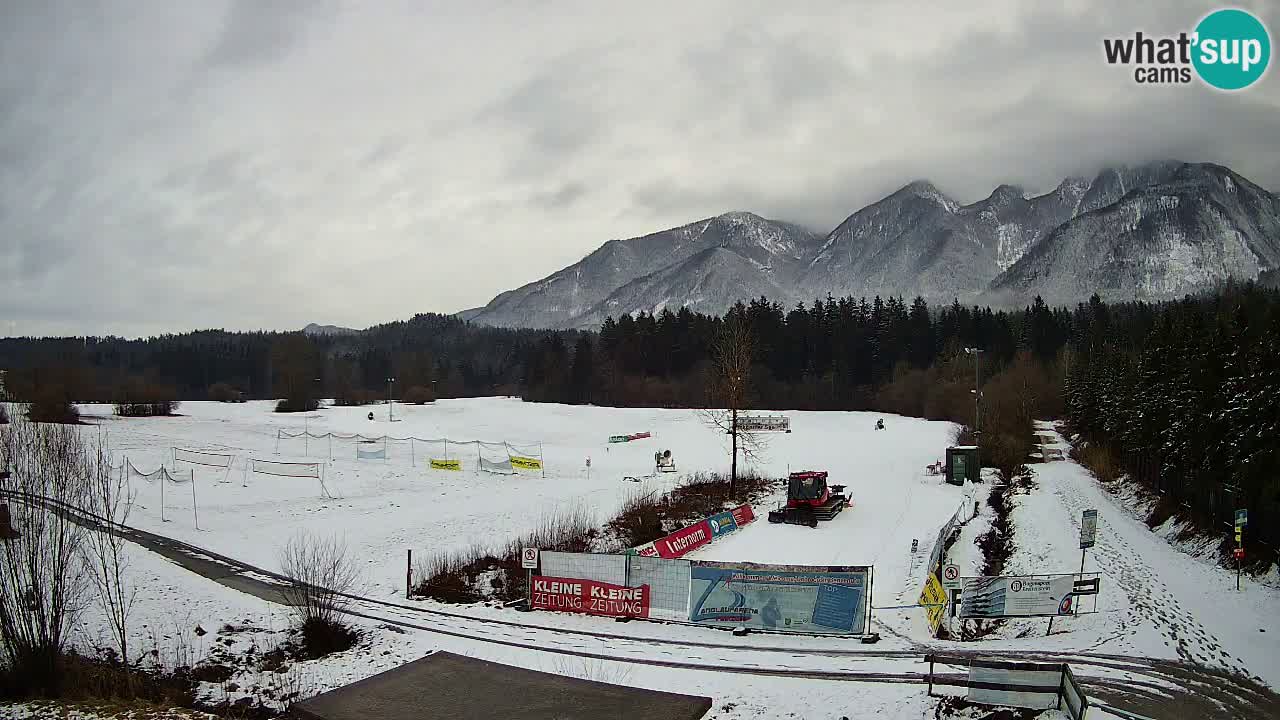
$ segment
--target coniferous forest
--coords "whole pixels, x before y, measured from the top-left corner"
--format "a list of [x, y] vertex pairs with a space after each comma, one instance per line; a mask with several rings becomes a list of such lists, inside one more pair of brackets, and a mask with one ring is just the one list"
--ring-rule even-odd
[[1038, 299], [1017, 312], [959, 305], [931, 308], [923, 300], [828, 298], [787, 308], [763, 298], [736, 305], [721, 318], [681, 310], [606, 319], [598, 332], [519, 330], [472, 326], [452, 316], [423, 314], [349, 335], [204, 331], [133, 340], [118, 338], [11, 338], [0, 340], [0, 363], [9, 400], [51, 403], [101, 401], [148, 408], [164, 400], [285, 398], [282, 409], [312, 408], [321, 396], [345, 405], [383, 401], [389, 392], [400, 402], [487, 395], [519, 395], [530, 401], [627, 406], [704, 407], [718, 402], [710, 394], [714, 342], [726, 322], [742, 322], [749, 330], [753, 361], [748, 405], [762, 409], [867, 410], [954, 421], [965, 426], [960, 440], [973, 441], [975, 382], [981, 386], [980, 440], [985, 461], [1010, 474], [1032, 451], [1032, 419], [1061, 418], [1067, 422], [1081, 458], [1105, 480], [1127, 474], [1162, 496], [1155, 522], [1177, 511], [1217, 530], [1237, 506], [1249, 508], [1251, 538], [1279, 546], [1280, 489], [1280, 291], [1233, 283], [1215, 293], [1162, 304], [1106, 304], [1096, 297], [1073, 308], [1050, 308]]

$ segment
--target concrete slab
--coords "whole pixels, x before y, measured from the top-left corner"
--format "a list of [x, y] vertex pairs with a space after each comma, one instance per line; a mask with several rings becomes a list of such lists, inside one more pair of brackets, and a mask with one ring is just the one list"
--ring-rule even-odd
[[496, 718], [517, 718], [521, 720], [647, 720], [658, 717], [667, 720], [699, 720], [711, 709], [712, 699], [608, 684], [541, 672], [438, 651], [418, 660], [294, 705], [292, 715], [301, 720], [489, 720]]

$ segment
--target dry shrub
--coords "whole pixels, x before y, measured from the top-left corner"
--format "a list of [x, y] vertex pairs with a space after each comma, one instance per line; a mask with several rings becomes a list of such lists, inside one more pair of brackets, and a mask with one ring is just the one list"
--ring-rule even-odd
[[79, 423], [79, 413], [69, 396], [62, 388], [55, 386], [44, 386], [33, 397], [27, 409], [27, 416], [32, 422], [45, 423], [74, 424]]
[[480, 545], [428, 555], [417, 563], [416, 572], [422, 578], [414, 588], [415, 594], [446, 602], [477, 602], [490, 598], [510, 600], [526, 595], [526, 572], [521, 568], [520, 550], [525, 547], [534, 547], [550, 551], [573, 552], [589, 552], [598, 533], [594, 517], [586, 506], [575, 505], [541, 517], [535, 529], [495, 550]]
[[299, 622], [304, 647], [312, 658], [347, 649], [353, 645], [359, 635], [342, 621], [342, 615], [348, 607], [359, 577], [359, 571], [345, 544], [341, 540], [300, 533], [287, 542], [280, 554], [281, 572], [293, 583], [284, 592], [285, 598]]
[[1084, 442], [1072, 448], [1070, 454], [1073, 459], [1091, 471], [1098, 480], [1107, 483], [1113, 482], [1121, 476], [1122, 471], [1116, 457], [1109, 447], [1098, 443]]
[[659, 538], [679, 528], [738, 505], [752, 502], [769, 494], [777, 481], [754, 473], [740, 474], [733, 492], [727, 474], [699, 472], [688, 476], [671, 492], [661, 495], [655, 492], [633, 495], [627, 499], [608, 527], [624, 547], [635, 547]]

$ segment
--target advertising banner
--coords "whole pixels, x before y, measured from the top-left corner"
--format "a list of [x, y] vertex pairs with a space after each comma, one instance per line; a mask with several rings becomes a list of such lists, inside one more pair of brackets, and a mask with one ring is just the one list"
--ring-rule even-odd
[[629, 435], [614, 435], [609, 437], [608, 443], [618, 443], [627, 442], [631, 439]]
[[570, 612], [617, 617], [647, 618], [649, 614], [649, 585], [632, 588], [588, 580], [541, 576], [534, 576], [533, 581], [531, 606], [536, 609]]
[[678, 558], [710, 542], [713, 537], [708, 521], [704, 520], [684, 528], [654, 542], [655, 546], [660, 557], [670, 559]]
[[441, 470], [458, 471], [462, 470], [461, 460], [455, 459], [439, 459], [433, 458], [429, 460], [431, 469]]
[[510, 463], [514, 468], [536, 470], [542, 469], [542, 462], [540, 459], [518, 456], [510, 456]]
[[707, 522], [711, 530], [713, 538], [718, 538], [731, 532], [737, 529], [737, 525], [733, 513], [729, 512], [723, 512], [707, 518]]
[[945, 614], [947, 593], [938, 576], [935, 572], [930, 572], [927, 577], [926, 582], [919, 597], [918, 604], [925, 607], [927, 617], [931, 632], [936, 635], [939, 627]]
[[1051, 576], [1008, 576], [964, 578], [960, 618], [1038, 617], [1073, 614], [1075, 575], [1055, 575]]
[[790, 430], [789, 418], [785, 416], [760, 416], [742, 415], [738, 417], [737, 424], [739, 430], [748, 431], [778, 431], [785, 432]]
[[645, 557], [658, 557], [658, 552], [654, 542], [649, 542], [635, 548], [628, 550], [626, 554], [638, 555]]
[[357, 459], [386, 459], [386, 450], [385, 445], [379, 445], [375, 447], [366, 447], [362, 445], [357, 445]]
[[733, 517], [736, 525], [741, 527], [754, 521], [755, 517], [750, 505], [742, 505], [732, 510]]
[[837, 632], [861, 634], [865, 628], [866, 589], [868, 585], [869, 567], [827, 567], [694, 562], [690, 571], [690, 620], [696, 623], [795, 632]]

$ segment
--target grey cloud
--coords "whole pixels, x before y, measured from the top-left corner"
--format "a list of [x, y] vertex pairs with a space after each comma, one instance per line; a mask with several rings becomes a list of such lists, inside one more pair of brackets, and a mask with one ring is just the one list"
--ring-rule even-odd
[[572, 205], [584, 196], [587, 192], [587, 188], [584, 183], [571, 181], [560, 186], [554, 190], [533, 193], [531, 200], [534, 204], [547, 209], [557, 210], [566, 208]]
[[[189, 2], [124, 9], [112, 3], [6, 3], [0, 21], [0, 287], [0, 313], [21, 332], [144, 333], [204, 326], [289, 328], [314, 321], [362, 327], [416, 312], [468, 308], [574, 261], [609, 238], [638, 236], [737, 208], [827, 231], [851, 212], [916, 178], [928, 178], [962, 202], [974, 201], [1004, 181], [1043, 191], [1067, 174], [1093, 174], [1099, 167], [1165, 157], [1221, 162], [1274, 191], [1280, 182], [1280, 74], [1245, 93], [1223, 95], [1197, 87], [1137, 88], [1125, 71], [1102, 63], [1101, 38], [1144, 29], [1169, 33], [1186, 27], [1204, 11], [1200, 5], [1071, 4], [1066, 10], [1001, 0], [974, 7], [828, 4], [782, 13], [775, 4], [712, 1], [603, 7], [597, 4], [509, 4], [499, 11], [460, 4], [295, 2]], [[1277, 37], [1280, 13], [1274, 4], [1253, 3]], [[423, 283], [425, 268], [449, 268]]]
[[267, 64], [285, 57], [292, 46], [300, 40], [308, 25], [331, 9], [329, 0], [272, 0], [268, 2], [253, 0], [230, 0], [219, 35], [207, 54], [206, 61], [211, 67]]

